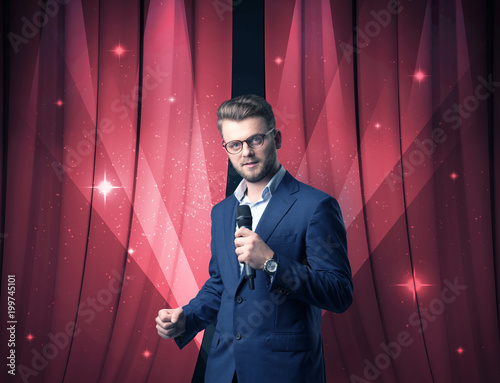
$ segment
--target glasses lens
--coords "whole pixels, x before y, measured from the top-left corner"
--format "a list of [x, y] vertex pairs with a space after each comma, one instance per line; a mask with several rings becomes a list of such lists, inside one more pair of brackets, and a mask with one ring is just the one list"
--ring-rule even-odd
[[233, 153], [237, 153], [241, 150], [242, 146], [242, 143], [239, 141], [231, 141], [226, 144], [226, 148], [228, 152]]
[[252, 148], [256, 148], [260, 147], [263, 143], [263, 139], [262, 135], [254, 135], [247, 139], [247, 141], [248, 145]]
[[243, 142], [246, 142], [249, 147], [253, 149], [261, 147], [263, 145], [265, 136], [271, 132], [272, 130], [264, 134], [257, 134], [250, 137], [244, 141], [235, 140], [229, 142], [224, 145], [228, 153], [235, 154], [239, 153], [243, 147]]

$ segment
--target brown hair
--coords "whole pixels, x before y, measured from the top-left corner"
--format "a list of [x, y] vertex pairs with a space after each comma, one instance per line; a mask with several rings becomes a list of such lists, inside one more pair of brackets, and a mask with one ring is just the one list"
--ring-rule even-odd
[[269, 130], [274, 129], [275, 127], [275, 117], [271, 105], [263, 98], [259, 96], [251, 94], [236, 97], [226, 101], [221, 104], [217, 112], [218, 119], [217, 124], [219, 131], [222, 137], [222, 123], [224, 119], [236, 121], [241, 121], [247, 118], [256, 117], [262, 117], [264, 120]]

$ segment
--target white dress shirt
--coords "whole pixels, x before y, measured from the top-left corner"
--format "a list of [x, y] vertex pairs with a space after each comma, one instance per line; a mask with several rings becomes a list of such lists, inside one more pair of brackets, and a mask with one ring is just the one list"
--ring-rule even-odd
[[[260, 199], [254, 203], [252, 203], [246, 194], [247, 188], [247, 182], [244, 178], [233, 193], [240, 203], [244, 205], [249, 205], [252, 213], [252, 231], [256, 231], [255, 230], [271, 198], [284, 176], [286, 172], [283, 166], [280, 166], [280, 168], [276, 174], [272, 178], [266, 186], [263, 191]], [[240, 273], [242, 272], [244, 265], [240, 263]]]

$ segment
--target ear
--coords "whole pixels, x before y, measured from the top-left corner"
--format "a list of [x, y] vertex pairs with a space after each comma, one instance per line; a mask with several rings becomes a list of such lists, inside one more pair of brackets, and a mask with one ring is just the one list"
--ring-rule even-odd
[[282, 144], [282, 138], [281, 131], [276, 129], [276, 131], [274, 136], [275, 146], [276, 144], [276, 149], [280, 149]]

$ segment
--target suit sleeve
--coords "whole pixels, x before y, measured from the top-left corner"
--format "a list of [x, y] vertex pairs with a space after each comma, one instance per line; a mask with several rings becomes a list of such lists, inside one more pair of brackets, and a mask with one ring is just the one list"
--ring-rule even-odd
[[214, 233], [213, 210], [212, 213], [212, 226], [211, 233], [212, 237], [211, 244], [211, 259], [209, 265], [209, 278], [195, 297], [183, 308], [186, 318], [186, 328], [183, 334], [175, 338], [177, 345], [181, 349], [191, 341], [198, 333], [216, 321], [220, 305], [223, 288], [217, 257], [215, 250], [214, 241], [215, 236]]
[[285, 295], [293, 299], [297, 299], [325, 310], [340, 313], [345, 311], [352, 303], [353, 286], [350, 266], [347, 255], [346, 231], [343, 222], [339, 205], [335, 199], [329, 196], [319, 201], [310, 217], [305, 234], [305, 262], [300, 262], [277, 252], [278, 268], [270, 287], [271, 292]]

